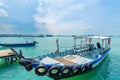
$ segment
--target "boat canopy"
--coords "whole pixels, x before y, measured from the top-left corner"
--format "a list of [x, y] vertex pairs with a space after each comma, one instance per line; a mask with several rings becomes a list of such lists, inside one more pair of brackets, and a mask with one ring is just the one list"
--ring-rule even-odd
[[[98, 40], [98, 39], [102, 41], [101, 43], [100, 41], [98, 42], [102, 44], [102, 47], [106, 47], [104, 48], [110, 47], [110, 37], [100, 36], [77, 36], [75, 37], [74, 38], [74, 47], [75, 49], [77, 45], [75, 44], [79, 42], [75, 40], [77, 39], [81, 39], [80, 42], [79, 46], [80, 44], [81, 48], [83, 45], [83, 47], [88, 46], [85, 44], [92, 44], [93, 43], [93, 39]], [[96, 43], [98, 43], [97, 41]]]
[[88, 38], [100, 39], [105, 40], [105, 39], [109, 39], [111, 37], [99, 36], [89, 36]]
[[101, 40], [109, 39], [111, 37], [99, 36], [76, 36], [75, 39], [83, 38], [87, 38], [98, 39], [103, 39]]

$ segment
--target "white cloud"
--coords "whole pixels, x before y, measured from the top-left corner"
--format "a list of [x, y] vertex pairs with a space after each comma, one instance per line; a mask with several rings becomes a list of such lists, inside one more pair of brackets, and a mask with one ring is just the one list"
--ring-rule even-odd
[[0, 7], [1, 6], [4, 4], [0, 3]]
[[0, 6], [7, 8], [10, 8], [8, 6], [0, 2]]
[[0, 34], [1, 34], [14, 33], [15, 31], [15, 25], [7, 24], [0, 24]]
[[0, 16], [8, 17], [6, 16], [8, 16], [7, 12], [3, 9], [0, 9]]
[[[0, 16], [2, 16], [7, 17], [8, 15], [6, 11], [4, 9], [0, 8]], [[4, 5], [4, 4], [0, 2], [0, 6], [8, 8], [8, 7]]]
[[36, 25], [36, 27], [40, 30], [40, 33], [43, 28], [44, 28], [45, 31], [43, 32], [47, 32], [47, 31], [54, 34], [64, 34], [79, 33], [83, 33], [87, 31], [87, 30], [91, 28], [90, 24], [85, 20], [80, 17], [80, 13], [89, 5], [93, 3], [95, 3], [93, 2], [97, 0], [92, 0], [92, 2], [91, 2], [88, 0], [79, 2], [74, 0], [53, 0], [55, 1], [49, 0], [38, 0], [39, 4], [39, 5], [36, 10], [37, 10], [37, 12], [34, 16], [34, 21], [35, 19], [37, 27]]

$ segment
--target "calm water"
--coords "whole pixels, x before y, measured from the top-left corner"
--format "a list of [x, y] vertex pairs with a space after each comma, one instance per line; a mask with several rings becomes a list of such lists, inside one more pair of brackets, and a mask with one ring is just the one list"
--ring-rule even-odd
[[[116, 37], [113, 37], [111, 40], [111, 46], [112, 48], [104, 62], [104, 64], [103, 64], [92, 71], [86, 74], [81, 75], [65, 79], [62, 80], [120, 80], [120, 63], [119, 65], [120, 57], [120, 38]], [[27, 57], [35, 57], [39, 55], [50, 53], [55, 51], [56, 49], [56, 45], [55, 40], [58, 38], [56, 37], [52, 38], [0, 38], [0, 42], [25, 42], [26, 40], [30, 41], [34, 41], [35, 40], [39, 42], [39, 44], [35, 47], [29, 47], [25, 48], [23, 47], [19, 48], [15, 48], [15, 50], [19, 51], [20, 48], [22, 50], [24, 55]], [[33, 70], [29, 72], [28, 72], [21, 66], [17, 63], [12, 65], [1, 67], [0, 68], [0, 80], [54, 80], [46, 76], [42, 76], [42, 77], [35, 75], [34, 70]], [[59, 38], [60, 46], [64, 46], [65, 47], [66, 45], [69, 46], [73, 45], [73, 38], [67, 37], [61, 37]], [[8, 49], [5, 47], [0, 47], [0, 50], [4, 49]], [[64, 48], [61, 49], [64, 50]]]

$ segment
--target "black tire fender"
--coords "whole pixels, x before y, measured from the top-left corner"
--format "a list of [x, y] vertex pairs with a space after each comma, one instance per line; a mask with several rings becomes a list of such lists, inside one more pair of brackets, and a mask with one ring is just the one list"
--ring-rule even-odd
[[79, 74], [80, 70], [80, 67], [77, 65], [75, 65], [72, 69], [72, 74]]
[[91, 70], [92, 66], [92, 64], [88, 64], [87, 67], [87, 71]]
[[11, 63], [16, 62], [17, 61], [17, 57], [16, 56], [12, 56], [11, 59]]
[[[50, 76], [58, 76], [60, 74], [60, 68], [56, 66], [53, 66], [49, 69], [49, 74]], [[55, 71], [53, 72], [53, 71]], [[55, 72], [55, 73], [54, 73]]]
[[61, 70], [61, 75], [66, 76], [70, 74], [71, 72], [71, 70], [69, 66], [64, 66]]
[[80, 68], [80, 73], [82, 73], [86, 71], [86, 66], [84, 65], [83, 64]]
[[39, 66], [35, 68], [35, 73], [39, 76], [43, 76], [47, 74], [48, 70], [48, 68], [44, 65], [39, 65]]

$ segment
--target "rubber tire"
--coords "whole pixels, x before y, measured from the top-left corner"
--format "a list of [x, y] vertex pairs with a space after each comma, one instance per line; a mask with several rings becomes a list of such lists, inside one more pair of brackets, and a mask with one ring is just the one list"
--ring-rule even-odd
[[[80, 72], [80, 67], [77, 65], [73, 67], [72, 70], [72, 74], [79, 74]], [[75, 73], [74, 71], [77, 69], [77, 71]]]
[[[52, 76], [58, 76], [60, 73], [60, 68], [59, 68], [56, 66], [52, 66], [49, 70], [49, 75]], [[52, 70], [57, 70], [59, 71], [55, 74], [52, 73]]]
[[84, 65], [83, 64], [80, 68], [80, 73], [82, 73], [86, 71], [86, 66]]
[[[69, 66], [64, 66], [61, 70], [61, 75], [64, 76], [68, 76], [71, 72], [71, 70]], [[68, 69], [68, 72], [66, 73], [64, 73], [64, 69], [65, 70]]]
[[[35, 69], [35, 73], [39, 76], [43, 76], [47, 74], [48, 70], [48, 68], [46, 66], [42, 65], [41, 65], [36, 68]], [[40, 67], [41, 68], [44, 68], [45, 70], [43, 73], [39, 72]]]
[[11, 59], [11, 63], [16, 62], [17, 61], [17, 57], [16, 56], [12, 56]]
[[88, 64], [87, 67], [87, 71], [88, 71], [92, 68], [92, 64]]

